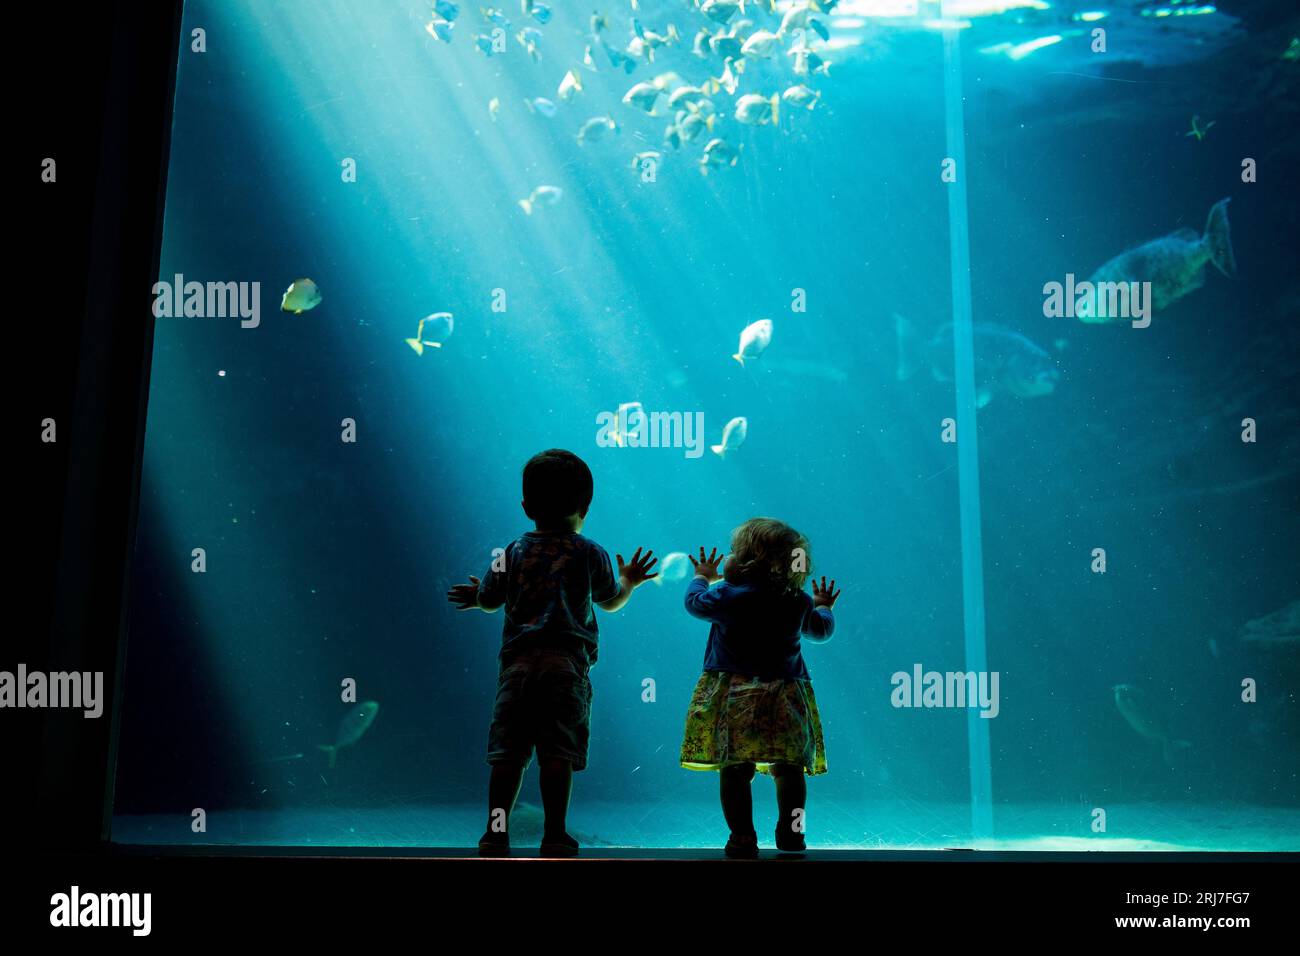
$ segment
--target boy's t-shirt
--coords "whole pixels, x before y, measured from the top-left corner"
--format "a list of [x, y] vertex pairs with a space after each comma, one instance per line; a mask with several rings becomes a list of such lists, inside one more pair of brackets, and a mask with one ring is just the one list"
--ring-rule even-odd
[[598, 640], [595, 605], [612, 599], [621, 591], [608, 554], [599, 544], [577, 533], [528, 531], [505, 548], [504, 571], [487, 570], [479, 586], [479, 598], [490, 604], [502, 603], [505, 617], [500, 658], [503, 667], [521, 651], [545, 648], [569, 653], [589, 667], [597, 660]]

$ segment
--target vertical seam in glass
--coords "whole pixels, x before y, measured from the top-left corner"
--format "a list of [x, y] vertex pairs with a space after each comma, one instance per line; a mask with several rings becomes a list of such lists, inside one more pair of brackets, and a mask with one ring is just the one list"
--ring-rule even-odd
[[[963, 97], [960, 52], [960, 29], [944, 29], [946, 139], [949, 158], [955, 163], [955, 177], [948, 185], [952, 311], [962, 567], [965, 670], [979, 679], [987, 670], [976, 398], [969, 257], [969, 233], [964, 146]], [[967, 714], [972, 840], [992, 837], [992, 799], [989, 725], [978, 707], [967, 700]]]

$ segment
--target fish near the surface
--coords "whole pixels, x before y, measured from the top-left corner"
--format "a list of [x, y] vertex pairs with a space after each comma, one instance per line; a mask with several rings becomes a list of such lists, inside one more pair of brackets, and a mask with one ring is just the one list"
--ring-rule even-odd
[[483, 8], [481, 12], [484, 18], [496, 26], [509, 30], [511, 26], [510, 20], [498, 8]]
[[812, 111], [821, 95], [819, 91], [814, 91], [804, 84], [798, 84], [787, 88], [781, 96], [784, 101], [798, 107], [802, 107]]
[[778, 32], [781, 37], [806, 28], [809, 16], [812, 11], [810, 4], [806, 2], [792, 4], [783, 17]]
[[336, 734], [334, 743], [317, 745], [317, 749], [327, 753], [328, 765], [331, 769], [336, 766], [337, 754], [341, 748], [354, 745], [367, 731], [377, 715], [379, 704], [374, 701], [367, 701], [357, 705], [341, 718]]
[[664, 91], [650, 83], [643, 82], [635, 85], [627, 91], [622, 100], [626, 104], [642, 110], [647, 113], [652, 113], [658, 98]]
[[521, 7], [522, 11], [525, 15], [533, 17], [538, 23], [545, 25], [550, 21], [552, 14], [552, 10], [546, 4], [532, 0], [521, 0]]
[[585, 145], [590, 142], [596, 142], [604, 139], [607, 134], [619, 132], [619, 127], [611, 116], [600, 116], [588, 119], [579, 130], [576, 138], [579, 145]]
[[459, 14], [459, 6], [452, 0], [435, 0], [434, 5], [435, 12], [443, 19], [449, 22], [455, 21]]
[[525, 27], [517, 34], [516, 39], [534, 61], [539, 61], [541, 57], [540, 50], [540, 44], [542, 37], [542, 32], [532, 27]]
[[315, 282], [307, 277], [293, 281], [282, 297], [281, 310], [298, 314], [313, 308], [322, 301], [322, 296]]
[[743, 368], [746, 359], [758, 358], [767, 348], [770, 344], [773, 331], [773, 322], [769, 319], [761, 319], [750, 324], [743, 329], [740, 335], [738, 352], [732, 356]]
[[741, 415], [729, 420], [725, 426], [720, 443], [711, 446], [711, 451], [724, 460], [727, 452], [733, 451], [743, 444], [747, 436], [747, 419]]
[[563, 192], [558, 186], [542, 185], [534, 189], [528, 198], [518, 201], [519, 205], [527, 215], [532, 215], [534, 209], [540, 206], [554, 206], [562, 199]]
[[449, 312], [442, 312], [432, 314], [420, 320], [415, 337], [405, 339], [407, 343], [417, 355], [422, 355], [425, 347], [440, 348], [451, 336], [454, 330], [454, 321], [453, 314]]
[[780, 39], [777, 35], [765, 30], [757, 30], [746, 39], [741, 48], [742, 55], [752, 58], [766, 58], [771, 56], [774, 49], [778, 48]]
[[1100, 284], [1150, 283], [1150, 299], [1146, 306], [1152, 310], [1161, 310], [1204, 284], [1206, 265], [1211, 262], [1227, 277], [1235, 277], [1237, 268], [1231, 242], [1227, 208], [1230, 199], [1226, 198], [1213, 205], [1208, 215], [1204, 233], [1199, 235], [1192, 229], [1182, 229], [1124, 252], [1105, 263], [1090, 277], [1095, 293], [1091, 300], [1084, 298], [1076, 307], [1076, 316], [1084, 322], [1099, 323], [1130, 319], [1128, 315], [1110, 315], [1110, 296], [1101, 294]]
[[699, 104], [708, 97], [708, 93], [703, 87], [681, 86], [670, 93], [668, 104], [671, 109], [676, 110]]
[[531, 113], [539, 114], [547, 118], [551, 118], [555, 116], [557, 111], [557, 107], [555, 103], [550, 100], [543, 97], [537, 97], [532, 99], [526, 99], [525, 104]]
[[774, 94], [768, 98], [758, 94], [747, 94], [739, 99], [736, 104], [735, 117], [738, 122], [748, 125], [776, 125], [779, 117], [780, 94]]
[[1191, 747], [1189, 741], [1173, 739], [1167, 731], [1163, 723], [1156, 718], [1146, 695], [1131, 685], [1120, 684], [1113, 687], [1114, 700], [1117, 708], [1131, 728], [1141, 736], [1160, 744], [1163, 758], [1168, 765], [1173, 766], [1176, 751]]
[[720, 138], [714, 138], [707, 143], [700, 161], [700, 170], [702, 175], [707, 175], [709, 168], [725, 166], [736, 167], [739, 157], [738, 151]]
[[573, 70], [567, 71], [558, 88], [557, 94], [562, 101], [569, 101], [577, 92], [581, 92], [583, 88], [580, 76]]
[[[1060, 374], [1051, 355], [1024, 336], [1007, 328], [993, 324], [975, 323], [973, 329], [977, 408], [983, 408], [999, 393], [1028, 398], [1050, 394], [1056, 387]], [[901, 381], [908, 379], [921, 367], [928, 366], [937, 381], [950, 381], [953, 362], [952, 323], [943, 325], [928, 342], [922, 341], [915, 327], [904, 317], [894, 314], [897, 351], [897, 378]]]
[[715, 119], [713, 114], [697, 107], [679, 112], [676, 120], [675, 129], [680, 142], [693, 142], [702, 131], [713, 129]]
[[744, 0], [703, 0], [699, 8], [703, 15], [720, 24], [725, 23], [738, 11], [744, 13]]
[[447, 43], [451, 43], [452, 35], [453, 23], [440, 17], [435, 15], [426, 26], [426, 31], [430, 36]]

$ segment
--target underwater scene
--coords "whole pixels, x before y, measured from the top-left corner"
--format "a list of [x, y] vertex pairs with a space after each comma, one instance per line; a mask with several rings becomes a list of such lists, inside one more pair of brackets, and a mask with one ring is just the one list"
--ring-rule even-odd
[[[447, 0], [190, 0], [179, 41], [111, 819], [116, 843], [473, 847], [483, 829], [503, 615], [457, 610], [447, 592], [484, 573], [532, 523], [521, 506], [521, 470], [538, 451], [566, 448], [589, 465], [595, 490], [581, 531], [620, 563], [652, 550], [653, 573], [616, 612], [598, 611], [587, 767], [574, 775], [568, 830], [584, 847], [718, 849], [727, 838], [716, 773], [682, 767], [683, 728], [711, 631], [683, 605], [702, 549], [728, 550], [734, 529], [760, 515], [788, 523], [806, 538], [809, 581], [835, 580], [834, 634], [801, 644], [824, 734], [825, 772], [806, 778], [809, 849], [1300, 850], [1300, 337], [1299, 200], [1290, 178], [1300, 159], [1300, 29], [1290, 4], [1053, 0]], [[536, 846], [543, 827], [534, 761], [509, 824], [516, 845]], [[752, 785], [758, 841], [770, 846], [774, 784], [761, 774]]]

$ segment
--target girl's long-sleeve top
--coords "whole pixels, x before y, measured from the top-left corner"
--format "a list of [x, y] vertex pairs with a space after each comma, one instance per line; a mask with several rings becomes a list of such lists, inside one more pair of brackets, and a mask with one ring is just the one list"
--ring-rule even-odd
[[734, 673], [763, 680], [808, 680], [810, 675], [801, 655], [801, 636], [817, 642], [829, 641], [834, 629], [834, 616], [829, 608], [814, 606], [812, 596], [803, 591], [781, 593], [747, 584], [733, 584], [723, 581], [712, 588], [702, 576], [695, 576], [688, 586], [684, 606], [693, 616], [712, 622], [703, 669]]

